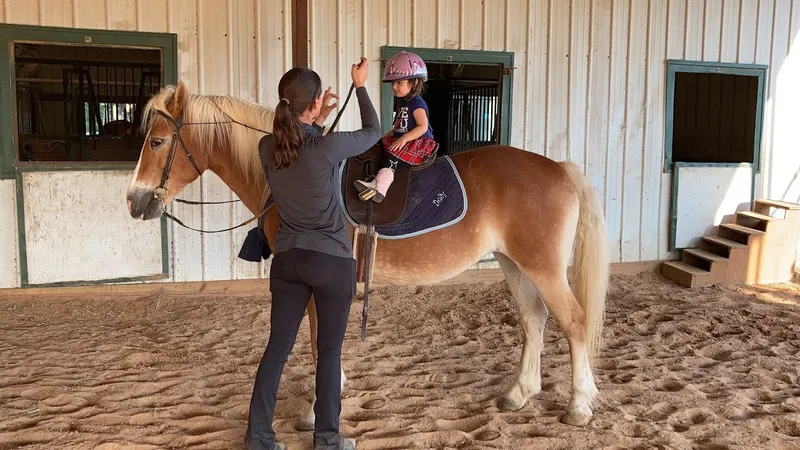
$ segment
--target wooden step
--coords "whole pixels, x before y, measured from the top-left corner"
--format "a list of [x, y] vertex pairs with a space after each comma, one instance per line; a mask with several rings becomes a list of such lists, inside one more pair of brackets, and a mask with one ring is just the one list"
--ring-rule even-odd
[[732, 223], [725, 223], [719, 225], [719, 227], [734, 231], [739, 232], [746, 235], [762, 235], [766, 232], [759, 230]]
[[691, 249], [684, 249], [683, 252], [704, 260], [712, 262], [719, 262], [728, 260], [728, 258], [723, 256], [718, 255], [708, 251], [697, 248]]
[[740, 211], [736, 213], [739, 216], [748, 218], [767, 222], [777, 220], [783, 220], [778, 218], [771, 216], [751, 211]]
[[768, 206], [779, 209], [794, 210], [800, 210], [800, 204], [793, 203], [775, 200], [765, 199], [758, 199], [754, 202], [766, 206]]
[[718, 236], [725, 238], [744, 244], [749, 244], [752, 237], [757, 236], [761, 236], [766, 233], [763, 231], [733, 223], [725, 223], [719, 225]]
[[724, 247], [731, 249], [742, 249], [747, 248], [747, 245], [722, 237], [716, 236], [706, 236], [701, 238], [703, 240]]
[[691, 265], [684, 262], [664, 262], [661, 267], [661, 272], [663, 276], [680, 284], [687, 287], [694, 287], [707, 285], [711, 284], [711, 273]]

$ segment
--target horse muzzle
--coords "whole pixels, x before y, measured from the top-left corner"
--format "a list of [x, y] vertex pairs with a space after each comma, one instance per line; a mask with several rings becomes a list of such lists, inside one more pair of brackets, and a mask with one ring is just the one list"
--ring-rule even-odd
[[130, 215], [135, 219], [149, 220], [159, 218], [164, 211], [164, 206], [162, 201], [156, 198], [152, 190], [141, 188], [136, 188], [128, 192], [127, 197], [127, 204]]

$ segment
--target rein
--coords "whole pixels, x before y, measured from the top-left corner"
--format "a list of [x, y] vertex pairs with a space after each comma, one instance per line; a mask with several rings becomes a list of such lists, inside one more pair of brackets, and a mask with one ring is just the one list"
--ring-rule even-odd
[[[219, 122], [183, 122], [183, 111], [176, 120], [162, 111], [158, 111], [174, 128], [170, 147], [165, 166], [163, 170], [160, 185], [154, 191], [155, 198], [162, 202], [163, 215], [183, 227], [197, 232], [209, 234], [225, 232], [239, 228], [260, 218], [268, 211], [269, 207], [265, 207], [261, 212], [241, 224], [225, 229], [209, 231], [190, 227], [167, 211], [164, 201], [168, 193], [166, 186], [174, 159], [177, 146], [179, 142], [182, 150], [200, 178], [202, 173], [180, 135], [180, 130], [183, 126], [237, 124], [246, 128], [263, 133], [268, 135], [272, 133], [251, 126], [236, 120], [231, 117], [215, 103], [211, 103], [226, 116], [228, 120]], [[189, 205], [227, 204], [241, 202], [240, 199], [224, 201], [195, 201], [176, 198], [173, 201]], [[346, 99], [328, 131], [334, 130], [351, 97], [354, 87], [352, 83]]]

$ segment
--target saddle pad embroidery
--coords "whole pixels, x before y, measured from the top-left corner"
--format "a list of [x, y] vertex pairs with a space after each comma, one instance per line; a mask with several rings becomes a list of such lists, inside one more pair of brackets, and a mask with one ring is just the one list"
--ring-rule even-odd
[[[451, 226], [463, 219], [468, 209], [468, 201], [463, 182], [455, 166], [450, 158], [446, 156], [438, 157], [431, 167], [418, 171], [411, 171], [406, 207], [400, 219], [390, 225], [375, 227], [375, 231], [379, 239], [402, 239], [416, 236]], [[354, 227], [358, 225], [347, 212], [344, 203], [343, 188], [339, 193], [339, 201], [347, 219]], [[341, 182], [345, 183], [344, 164], [339, 167], [339, 175]]]

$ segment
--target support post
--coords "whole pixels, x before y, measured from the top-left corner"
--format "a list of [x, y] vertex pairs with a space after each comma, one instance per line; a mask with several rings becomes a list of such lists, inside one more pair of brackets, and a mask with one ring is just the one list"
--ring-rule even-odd
[[308, 0], [292, 0], [292, 61], [293, 67], [308, 67], [308, 60], [309, 32], [308, 28], [309, 4]]

